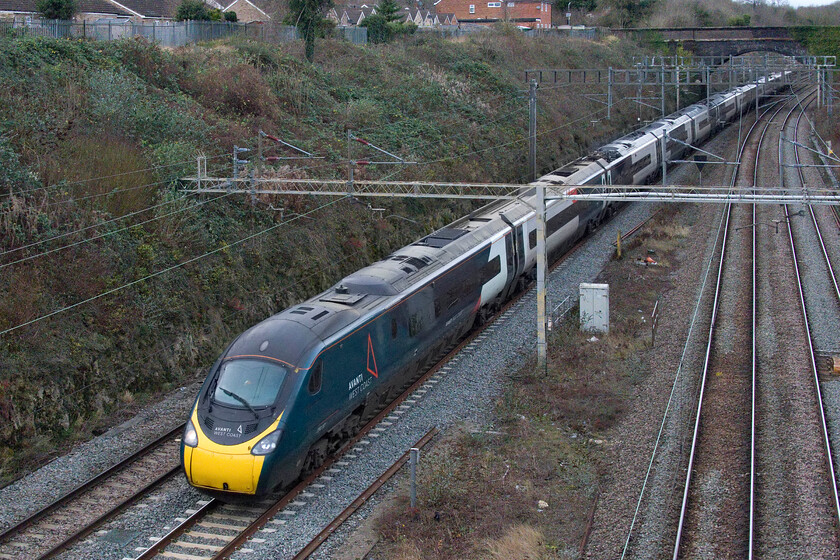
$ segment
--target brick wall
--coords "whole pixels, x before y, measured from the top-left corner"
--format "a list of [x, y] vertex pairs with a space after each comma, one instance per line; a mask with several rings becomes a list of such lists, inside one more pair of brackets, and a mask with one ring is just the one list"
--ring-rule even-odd
[[[551, 24], [551, 3], [538, 0], [517, 1], [457, 0], [441, 0], [436, 6], [438, 13], [454, 13], [459, 21], [482, 20], [512, 21], [517, 25], [538, 28], [548, 28]], [[477, 23], [493, 23], [489, 21], [481, 21]], [[514, 21], [520, 19], [527, 21]]]
[[239, 0], [229, 7], [229, 11], [234, 11], [237, 15], [238, 21], [243, 23], [258, 22], [265, 22], [270, 21], [270, 17], [269, 17], [254, 6], [244, 0]]

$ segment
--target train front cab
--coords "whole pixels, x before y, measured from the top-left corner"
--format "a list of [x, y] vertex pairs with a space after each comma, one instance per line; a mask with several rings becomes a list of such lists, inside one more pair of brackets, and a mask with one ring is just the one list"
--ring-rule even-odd
[[[284, 436], [298, 387], [307, 372], [278, 357], [285, 349], [282, 342], [294, 347], [290, 338], [312, 338], [312, 334], [301, 325], [284, 321], [280, 328], [287, 336], [277, 335], [278, 321], [275, 317], [257, 325], [239, 337], [212, 369], [198, 395], [182, 440], [182, 463], [187, 480], [193, 486], [211, 495], [235, 497], [266, 494], [288, 475], [289, 461], [296, 462], [294, 443]], [[284, 457], [283, 465], [278, 465], [278, 457]]]

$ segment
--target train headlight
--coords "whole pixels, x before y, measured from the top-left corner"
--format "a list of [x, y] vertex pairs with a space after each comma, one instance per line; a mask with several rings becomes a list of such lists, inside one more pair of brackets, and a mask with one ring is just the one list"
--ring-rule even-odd
[[198, 439], [197, 432], [191, 420], [188, 420], [185, 428], [184, 435], [182, 440], [184, 444], [190, 447], [196, 447], [198, 443]]
[[270, 453], [276, 449], [279, 440], [282, 434], [283, 430], [276, 430], [263, 438], [255, 445], [251, 451], [252, 455], [265, 455]]

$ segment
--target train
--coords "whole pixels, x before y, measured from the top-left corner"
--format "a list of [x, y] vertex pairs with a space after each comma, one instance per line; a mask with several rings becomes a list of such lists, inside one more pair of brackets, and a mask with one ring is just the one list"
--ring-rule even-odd
[[[613, 141], [523, 187], [518, 198], [493, 202], [342, 279], [328, 290], [257, 323], [231, 342], [211, 367], [192, 408], [181, 442], [181, 463], [188, 483], [202, 492], [226, 500], [258, 498], [289, 485], [312, 472], [445, 351], [536, 277], [536, 247], [535, 186], [540, 184], [594, 192], [610, 184], [645, 184], [659, 175], [663, 152], [668, 160], [679, 158], [755, 103], [759, 96], [770, 96], [783, 86], [783, 74], [774, 74], [756, 82], [710, 96], [707, 102], [691, 105]], [[617, 211], [616, 204], [605, 201], [574, 201], [550, 200], [546, 207], [546, 252], [559, 255]]]

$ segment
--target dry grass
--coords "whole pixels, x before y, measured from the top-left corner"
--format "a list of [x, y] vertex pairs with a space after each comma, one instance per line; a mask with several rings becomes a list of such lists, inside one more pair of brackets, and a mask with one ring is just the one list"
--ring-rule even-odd
[[205, 107], [226, 115], [275, 118], [276, 114], [275, 99], [272, 91], [256, 68], [247, 64], [236, 64], [231, 66], [218, 68], [204, 72], [196, 80], [192, 86], [194, 93]]
[[[149, 166], [141, 147], [135, 142], [123, 137], [106, 133], [97, 136], [71, 135], [64, 142], [55, 159], [44, 159], [41, 173], [47, 184], [56, 184], [63, 180], [70, 183], [67, 189], [68, 196], [83, 200], [82, 205], [88, 208], [106, 211], [113, 215], [121, 215], [148, 207], [156, 197], [155, 179], [153, 173], [141, 171]], [[111, 196], [103, 196], [112, 192], [119, 193]], [[60, 201], [68, 198], [60, 195]]]
[[424, 557], [419, 549], [415, 545], [405, 542], [397, 544], [392, 556], [393, 560], [424, 560]]
[[527, 525], [518, 525], [510, 528], [500, 537], [496, 539], [488, 539], [486, 546], [486, 553], [484, 557], [488, 560], [541, 560], [546, 558], [544, 545], [545, 539], [541, 531]]

